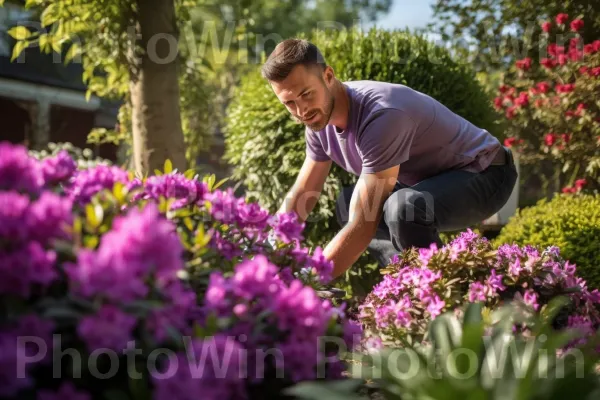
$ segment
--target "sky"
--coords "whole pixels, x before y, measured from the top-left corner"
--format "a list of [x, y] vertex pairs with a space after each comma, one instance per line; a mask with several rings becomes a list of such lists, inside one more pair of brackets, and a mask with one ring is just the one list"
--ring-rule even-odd
[[384, 29], [402, 29], [407, 27], [411, 29], [424, 27], [432, 20], [432, 13], [431, 6], [434, 2], [434, 0], [393, 0], [393, 2], [389, 14], [385, 16], [375, 23], [377, 26]]

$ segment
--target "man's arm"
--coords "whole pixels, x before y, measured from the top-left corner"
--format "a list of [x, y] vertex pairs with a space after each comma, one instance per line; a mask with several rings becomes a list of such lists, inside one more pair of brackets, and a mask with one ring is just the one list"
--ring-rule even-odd
[[327, 246], [324, 250], [323, 255], [334, 264], [333, 277], [334, 279], [346, 272], [367, 248], [375, 234], [383, 212], [383, 206], [396, 184], [400, 166], [395, 166], [379, 172], [361, 175], [355, 187], [349, 207], [349, 221]]
[[322, 161], [316, 161], [307, 156], [302, 166], [294, 184], [287, 194], [277, 213], [286, 213], [292, 211], [296, 212], [302, 222], [306, 220], [316, 204], [321, 193], [325, 182], [332, 165], [332, 160]]

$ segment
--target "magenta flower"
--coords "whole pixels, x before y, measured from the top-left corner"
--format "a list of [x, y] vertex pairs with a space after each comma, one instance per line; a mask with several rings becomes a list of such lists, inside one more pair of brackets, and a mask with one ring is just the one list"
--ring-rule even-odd
[[67, 183], [77, 169], [77, 165], [71, 156], [65, 150], [61, 150], [57, 155], [43, 159], [40, 163], [43, 176], [46, 186], [62, 183]]
[[108, 189], [112, 189], [118, 181], [126, 185], [129, 181], [129, 176], [127, 172], [115, 166], [100, 165], [87, 169], [78, 171], [74, 176], [71, 185], [65, 190], [73, 202], [83, 204], [88, 203], [94, 195], [103, 190]]
[[276, 235], [282, 242], [289, 243], [295, 240], [304, 240], [302, 233], [306, 224], [299, 222], [298, 216], [293, 211], [288, 213], [281, 213], [269, 219], [269, 223], [273, 228]]
[[474, 302], [485, 302], [486, 300], [486, 296], [485, 289], [482, 283], [480, 282], [474, 282], [472, 283], [471, 283], [469, 288], [468, 297], [469, 302], [473, 303]]
[[537, 302], [537, 294], [534, 290], [530, 289], [524, 293], [523, 299], [524, 303], [536, 310], [538, 310], [539, 306]]
[[429, 248], [423, 248], [419, 249], [419, 259], [423, 267], [427, 266], [431, 257], [437, 253], [438, 249], [437, 245], [436, 243], [432, 243]]
[[330, 281], [332, 277], [333, 269], [333, 262], [327, 259], [323, 254], [322, 248], [318, 246], [314, 251], [314, 253], [308, 260], [309, 267], [313, 267], [319, 277], [321, 283], [326, 283]]
[[33, 381], [26, 370], [24, 376], [18, 376], [19, 365], [23, 363], [23, 359], [26, 355], [25, 348], [19, 345], [16, 335], [12, 332], [0, 332], [0, 397], [15, 397], [20, 390], [31, 386]]
[[79, 390], [74, 386], [72, 382], [67, 381], [63, 383], [57, 391], [52, 391], [45, 389], [39, 390], [37, 400], [91, 400], [92, 398], [90, 394], [84, 392]]
[[32, 204], [26, 217], [26, 224], [31, 227], [31, 238], [45, 245], [50, 244], [53, 239], [67, 239], [71, 237], [68, 231], [73, 221], [72, 210], [73, 204], [69, 199], [62, 197], [50, 192], [43, 192], [37, 201]]
[[86, 316], [81, 320], [77, 329], [78, 334], [82, 341], [84, 341], [89, 351], [91, 352], [97, 349], [110, 349], [119, 352], [121, 352], [127, 348], [127, 343], [132, 340], [132, 331], [137, 322], [135, 317], [125, 313], [115, 306], [109, 305], [103, 305], [96, 315]]
[[42, 171], [39, 162], [28, 155], [26, 147], [19, 145], [14, 145], [5, 141], [0, 143], [0, 191], [9, 191], [13, 190], [22, 193], [37, 195], [42, 188], [44, 181]]
[[0, 281], [0, 294], [10, 294], [18, 296], [22, 298], [28, 298], [36, 288], [46, 288], [57, 279], [58, 275], [55, 269], [56, 255], [55, 251], [47, 251], [37, 242], [30, 242], [25, 245], [21, 246], [17, 249], [8, 251], [0, 250]]
[[233, 188], [229, 188], [225, 191], [217, 189], [211, 193], [207, 194], [206, 198], [210, 203], [210, 214], [216, 221], [227, 224], [233, 224], [238, 218], [238, 202], [233, 193]]
[[246, 357], [242, 347], [230, 337], [218, 335], [202, 340], [196, 340], [187, 345], [185, 353], [178, 354], [176, 358], [171, 358], [157, 371], [151, 373], [155, 400], [196, 400], [200, 392], [203, 400], [244, 400], [248, 398], [245, 386], [245, 378], [247, 371]]
[[34, 230], [35, 225], [28, 224], [26, 219], [29, 211], [29, 205], [30, 201], [28, 196], [13, 192], [0, 192], [0, 239], [15, 243], [24, 241], [28, 238], [31, 231]]
[[445, 306], [445, 302], [439, 298], [440, 297], [436, 295], [431, 301], [427, 307], [427, 311], [428, 311], [432, 319], [436, 317], [441, 314], [442, 311]]

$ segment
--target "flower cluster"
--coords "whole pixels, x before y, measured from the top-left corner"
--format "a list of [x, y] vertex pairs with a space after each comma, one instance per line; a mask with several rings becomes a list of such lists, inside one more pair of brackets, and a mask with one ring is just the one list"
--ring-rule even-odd
[[[0, 142], [0, 299], [4, 305], [0, 327], [0, 396], [7, 399], [28, 397], [44, 399], [66, 398], [91, 399], [91, 393], [122, 391], [125, 397], [134, 397], [126, 379], [127, 362], [119, 369], [115, 379], [68, 381], [39, 380], [52, 365], [53, 334], [58, 334], [61, 348], [77, 349], [86, 360], [92, 354], [110, 351], [121, 354], [133, 343], [136, 349], [142, 348], [142, 360], [151, 360], [153, 350], [172, 349], [177, 356], [157, 361], [158, 371], [149, 367], [142, 372], [150, 383], [153, 398], [186, 399], [201, 393], [204, 398], [270, 398], [292, 383], [318, 377], [321, 371], [328, 378], [339, 378], [343, 368], [338, 347], [328, 344], [321, 348], [321, 338], [336, 338], [348, 347], [361, 331], [345, 317], [344, 309], [320, 298], [313, 288], [331, 280], [332, 265], [318, 248], [311, 252], [301, 244], [303, 226], [292, 213], [273, 216], [259, 206], [234, 196], [233, 191], [215, 189], [210, 179], [202, 181], [173, 171], [139, 180], [120, 168], [101, 164], [78, 171], [66, 151], [36, 161], [21, 147]], [[17, 340], [21, 336], [35, 336], [46, 343], [47, 357], [35, 357], [39, 345]], [[203, 371], [184, 364], [191, 357], [206, 365]], [[274, 351], [282, 358], [256, 358]], [[17, 376], [18, 366], [26, 364], [25, 376]], [[265, 242], [271, 234], [273, 245]], [[212, 368], [220, 365], [226, 373]], [[175, 366], [175, 372], [162, 373]]]
[[[579, 33], [585, 24], [580, 18], [571, 20], [568, 14], [560, 14], [553, 20], [542, 23], [543, 34], [541, 44], [546, 53], [538, 62], [528, 57], [515, 62], [515, 68], [509, 72], [494, 101], [495, 108], [507, 118], [508, 134], [504, 144], [519, 151], [520, 162], [540, 165], [541, 161], [557, 165], [566, 175], [561, 179], [566, 193], [573, 193], [582, 188], [581, 184], [575, 186], [573, 181], [585, 179], [589, 184], [584, 188], [594, 190], [598, 171], [597, 165], [600, 160], [600, 109], [595, 101], [600, 85], [600, 39], [586, 44]], [[572, 170], [577, 170], [581, 175], [574, 178]], [[551, 39], [556, 36], [556, 43]]]
[[508, 301], [517, 301], [536, 311], [553, 297], [578, 289], [569, 294], [574, 312], [572, 316], [574, 321], [580, 321], [582, 317], [597, 329], [600, 325], [600, 293], [596, 290], [588, 290], [585, 281], [577, 277], [575, 265], [561, 259], [558, 248], [552, 247], [543, 252], [531, 246], [502, 245], [495, 251], [490, 242], [468, 230], [439, 250], [434, 243], [430, 249], [413, 249], [403, 252], [401, 257], [396, 258], [381, 283], [374, 288], [360, 308], [360, 318], [368, 337], [380, 336], [385, 343], [396, 343], [408, 334], [416, 340], [422, 340], [426, 331], [428, 322], [443, 312], [455, 310], [466, 302], [483, 302], [487, 307], [495, 308]]

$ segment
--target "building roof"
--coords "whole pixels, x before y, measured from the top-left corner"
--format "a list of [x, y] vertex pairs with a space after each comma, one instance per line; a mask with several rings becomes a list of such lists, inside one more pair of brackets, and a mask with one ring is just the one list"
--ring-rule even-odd
[[[0, 77], [24, 81], [61, 88], [86, 92], [86, 86], [82, 80], [83, 69], [81, 64], [69, 62], [66, 66], [64, 63], [64, 57], [61, 57], [57, 54], [46, 54], [41, 52], [39, 48], [35, 47], [24, 50], [23, 54], [16, 60], [11, 62], [10, 57], [0, 55]], [[9, 46], [12, 48], [14, 42]], [[1, 35], [6, 33], [0, 32]]]

